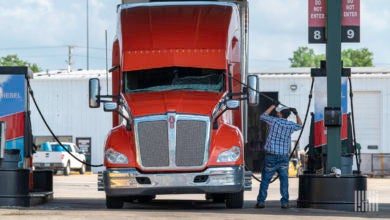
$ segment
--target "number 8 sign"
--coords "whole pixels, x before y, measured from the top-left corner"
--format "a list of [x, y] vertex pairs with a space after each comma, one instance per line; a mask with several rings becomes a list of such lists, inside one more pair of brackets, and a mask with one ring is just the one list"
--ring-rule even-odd
[[309, 12], [308, 16], [309, 24], [309, 43], [325, 43], [326, 41], [325, 34], [326, 12], [326, 1], [324, 0], [309, 0]]

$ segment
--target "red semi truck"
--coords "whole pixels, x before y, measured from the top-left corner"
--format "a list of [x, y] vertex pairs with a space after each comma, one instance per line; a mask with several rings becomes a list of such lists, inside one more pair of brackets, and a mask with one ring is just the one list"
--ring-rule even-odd
[[[244, 189], [251, 190], [250, 172], [245, 171], [244, 150], [247, 104], [256, 105], [259, 98], [255, 90], [258, 85], [256, 76], [247, 76], [247, 18], [248, 14], [247, 1], [150, 1], [126, 1], [118, 6], [117, 35], [113, 43], [112, 66], [112, 95], [100, 95], [100, 83], [98, 79], [89, 79], [89, 105], [93, 108], [99, 107], [102, 102], [105, 110], [113, 113], [113, 127], [107, 137], [104, 150], [104, 164], [106, 168], [99, 176], [99, 190], [105, 190], [107, 208], [122, 208], [124, 203], [130, 201], [149, 201], [159, 194], [177, 194], [200, 193], [205, 194], [206, 198], [225, 203], [227, 208], [242, 208]], [[250, 86], [246, 89], [240, 81], [245, 82]]]

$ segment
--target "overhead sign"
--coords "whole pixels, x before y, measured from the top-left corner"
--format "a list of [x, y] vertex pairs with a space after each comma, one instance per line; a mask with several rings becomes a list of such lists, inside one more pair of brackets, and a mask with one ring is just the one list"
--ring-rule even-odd
[[326, 21], [326, 0], [308, 0], [309, 5], [308, 10], [309, 14], [308, 12], [309, 36], [309, 43], [326, 43], [325, 31]]
[[[360, 0], [342, 0], [341, 19], [341, 42], [360, 42]], [[309, 28], [308, 35], [309, 43], [326, 43], [326, 10], [327, 12], [326, 4], [326, 0], [308, 0], [308, 20]]]
[[342, 34], [341, 41], [344, 42], [360, 42], [360, 0], [343, 0], [342, 3], [342, 19], [341, 23], [342, 27], [341, 34]]

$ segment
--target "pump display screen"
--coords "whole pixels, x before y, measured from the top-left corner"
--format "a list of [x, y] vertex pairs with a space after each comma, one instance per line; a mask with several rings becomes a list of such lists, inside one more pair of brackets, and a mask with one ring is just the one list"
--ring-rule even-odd
[[161, 68], [124, 72], [124, 89], [126, 93], [139, 92], [149, 92], [160, 91], [179, 90], [204, 91], [219, 92], [225, 90], [225, 71], [217, 69], [209, 69], [185, 67], [168, 67], [164, 68]]

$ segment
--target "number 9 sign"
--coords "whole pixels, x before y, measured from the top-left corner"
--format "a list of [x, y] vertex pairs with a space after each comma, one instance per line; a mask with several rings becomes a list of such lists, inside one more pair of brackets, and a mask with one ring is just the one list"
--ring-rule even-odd
[[342, 37], [341, 41], [344, 42], [360, 42], [360, 27], [358, 26], [342, 26]]

